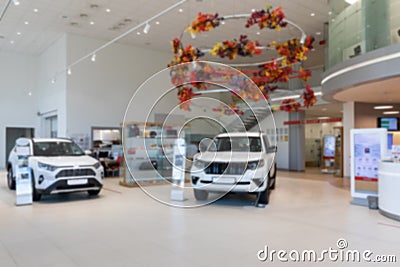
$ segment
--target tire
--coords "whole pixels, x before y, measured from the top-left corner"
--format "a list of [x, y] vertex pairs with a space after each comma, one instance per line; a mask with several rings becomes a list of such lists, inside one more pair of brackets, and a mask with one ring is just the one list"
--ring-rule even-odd
[[9, 169], [8, 168], [7, 179], [7, 184], [9, 189], [11, 190], [15, 190], [16, 188], [16, 181], [14, 177], [13, 176], [13, 170], [11, 165]]
[[97, 190], [89, 190], [86, 192], [90, 195], [88, 196], [95, 196], [99, 195], [99, 194], [101, 190], [101, 189]]
[[208, 197], [208, 192], [204, 190], [202, 190], [194, 189], [194, 195], [196, 200], [203, 201], [207, 199]]
[[267, 185], [264, 191], [262, 191], [257, 194], [256, 205], [256, 206], [261, 207], [265, 205], [269, 204], [269, 198], [270, 188], [268, 184]]
[[32, 200], [35, 201], [40, 201], [42, 194], [37, 191], [35, 185], [35, 180], [34, 175], [32, 170], [31, 174], [32, 184]]
[[268, 180], [269, 184], [270, 182], [269, 189], [274, 190], [276, 185], [276, 173], [277, 175], [276, 162], [274, 165], [274, 172], [272, 176], [269, 174], [268, 173], [269, 182]]

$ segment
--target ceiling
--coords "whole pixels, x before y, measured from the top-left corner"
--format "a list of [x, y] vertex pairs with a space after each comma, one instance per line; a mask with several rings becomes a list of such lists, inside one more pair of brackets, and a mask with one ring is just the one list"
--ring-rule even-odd
[[393, 78], [372, 82], [365, 84], [358, 85], [340, 92], [334, 95], [333, 98], [338, 101], [349, 102], [353, 101], [369, 103], [379, 103], [383, 104], [394, 103], [400, 103], [400, 96], [399, 91], [400, 77], [393, 77]]
[[[0, 22], [0, 51], [8, 51], [32, 55], [39, 55], [65, 33], [75, 34], [100, 39], [105, 43], [121, 35], [139, 24], [147, 21], [152, 17], [174, 4], [180, 0], [40, 0], [19, 0], [20, 5], [10, 4]], [[324, 39], [324, 23], [328, 22], [330, 14], [328, 0], [189, 0], [181, 5], [153, 20], [149, 21], [151, 28], [147, 35], [143, 33], [143, 27], [120, 39], [119, 43], [143, 47], [172, 54], [170, 43], [173, 38], [180, 37], [184, 30], [199, 13], [217, 13], [221, 16], [237, 14], [248, 14], [255, 10], [263, 9], [267, 3], [275, 7], [281, 6], [288, 20], [292, 21], [303, 29], [307, 35], [313, 35], [316, 39], [313, 50], [309, 55], [305, 67], [320, 66], [324, 64], [324, 46], [318, 43]], [[280, 31], [260, 30], [256, 27], [245, 29], [246, 19], [228, 20], [213, 31], [200, 34], [193, 40], [189, 34], [184, 34], [182, 39], [184, 44], [190, 43], [199, 48], [210, 48], [216, 43], [228, 39], [239, 38], [241, 34], [248, 35], [251, 40], [258, 40], [262, 44], [267, 44], [273, 41], [285, 41], [294, 37], [300, 38], [301, 34], [299, 30], [290, 25]], [[340, 116], [341, 104], [333, 104], [332, 108], [328, 108], [322, 105], [307, 110], [308, 117], [324, 116], [327, 112], [331, 111], [331, 116]], [[256, 56], [252, 58], [241, 58], [229, 63], [261, 62], [276, 56], [271, 53], [263, 56]], [[0, 0], [0, 12], [6, 5], [9, 0]], [[206, 56], [204, 60], [216, 60], [210, 56]]]
[[[59, 0], [19, 0], [20, 5], [16, 6], [11, 3], [0, 22], [0, 50], [36, 55], [41, 53], [64, 33], [69, 33], [101, 39], [106, 42], [122, 34], [137, 25], [145, 21], [179, 1], [179, 0]], [[263, 9], [267, 3], [275, 7], [282, 6], [287, 19], [299, 25], [307, 34], [316, 37], [315, 49], [322, 49], [318, 43], [323, 37], [323, 31], [324, 23], [329, 21], [329, 10], [327, 0], [229, 0], [189, 0], [178, 7], [150, 22], [151, 27], [148, 34], [143, 33], [143, 29], [130, 33], [119, 41], [121, 43], [147, 47], [151, 49], [170, 52], [170, 41], [174, 38], [180, 36], [184, 30], [196, 16], [198, 12], [207, 13], [219, 13], [220, 16], [236, 14], [250, 14], [252, 9]], [[195, 46], [201, 48], [212, 47], [216, 42], [228, 39], [239, 38], [239, 34], [245, 34], [254, 40], [258, 40], [264, 45], [274, 40], [285, 41], [290, 38], [301, 36], [300, 31], [290, 25], [279, 32], [268, 30], [261, 31], [255, 27], [248, 29], [244, 27], [246, 19], [227, 21], [216, 30], [201, 34], [194, 40], [186, 33], [183, 38], [184, 43], [191, 43]], [[259, 57], [252, 59], [240, 59], [238, 63], [244, 60], [265, 61], [266, 58]], [[9, 0], [0, 0], [1, 11]], [[317, 61], [321, 61], [321, 56], [316, 56]]]

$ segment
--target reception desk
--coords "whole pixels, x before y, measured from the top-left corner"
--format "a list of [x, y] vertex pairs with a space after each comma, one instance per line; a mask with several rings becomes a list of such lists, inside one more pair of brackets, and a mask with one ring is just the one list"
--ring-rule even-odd
[[379, 189], [379, 210], [381, 214], [390, 218], [400, 221], [400, 163], [386, 162], [380, 162], [378, 175], [379, 177], [378, 183]]

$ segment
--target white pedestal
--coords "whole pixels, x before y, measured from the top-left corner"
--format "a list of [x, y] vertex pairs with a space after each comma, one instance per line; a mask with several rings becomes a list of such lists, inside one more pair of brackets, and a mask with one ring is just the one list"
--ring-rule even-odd
[[381, 214], [396, 220], [400, 220], [400, 167], [400, 163], [386, 162], [380, 162], [379, 167], [379, 178], [378, 182], [379, 190], [379, 209]]

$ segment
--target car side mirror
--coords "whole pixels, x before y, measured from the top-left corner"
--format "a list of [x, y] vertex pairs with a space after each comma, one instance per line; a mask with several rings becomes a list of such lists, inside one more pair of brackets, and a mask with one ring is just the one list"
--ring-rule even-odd
[[267, 153], [276, 153], [277, 151], [277, 146], [269, 146], [267, 149]]

